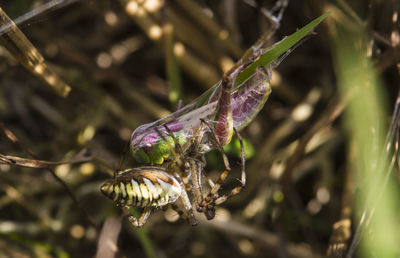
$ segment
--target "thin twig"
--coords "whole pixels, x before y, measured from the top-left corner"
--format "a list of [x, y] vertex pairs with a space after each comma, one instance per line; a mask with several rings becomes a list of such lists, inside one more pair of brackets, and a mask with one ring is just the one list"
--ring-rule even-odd
[[[0, 126], [3, 131], [8, 138], [13, 142], [23, 149], [28, 155], [36, 160], [32, 160], [16, 157], [7, 156], [1, 155], [0, 158], [0, 162], [5, 164], [22, 166], [29, 167], [41, 167], [46, 169], [54, 178], [65, 190], [79, 209], [84, 215], [87, 220], [93, 227], [97, 229], [98, 227], [94, 222], [86, 211], [86, 210], [81, 207], [79, 201], [65, 182], [56, 174], [54, 170], [49, 168], [58, 164], [56, 163], [63, 164], [58, 162], [52, 162], [40, 160], [27, 148], [19, 140], [4, 124], [0, 122]], [[89, 156], [89, 160], [93, 159]], [[76, 162], [81, 162], [80, 160]]]

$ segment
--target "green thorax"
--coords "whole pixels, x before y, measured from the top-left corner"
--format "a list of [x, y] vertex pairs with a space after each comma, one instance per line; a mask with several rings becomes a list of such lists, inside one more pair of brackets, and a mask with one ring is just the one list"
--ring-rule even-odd
[[[170, 160], [174, 158], [173, 151], [179, 155], [179, 151], [177, 151], [177, 147], [172, 136], [164, 135], [164, 139], [160, 139], [157, 143], [152, 145], [148, 147], [144, 147], [136, 149], [131, 146], [131, 151], [134, 158], [138, 163], [145, 165], [162, 165], [166, 160]], [[174, 136], [177, 142], [181, 147], [182, 151], [185, 152], [190, 146], [192, 142], [193, 137], [186, 137], [180, 133], [174, 133]]]

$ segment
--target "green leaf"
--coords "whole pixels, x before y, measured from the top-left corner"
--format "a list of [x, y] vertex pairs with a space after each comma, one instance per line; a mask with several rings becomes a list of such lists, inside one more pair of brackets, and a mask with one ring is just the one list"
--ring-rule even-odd
[[241, 73], [237, 76], [235, 83], [236, 85], [240, 85], [249, 78], [254, 72], [256, 68], [262, 66], [266, 66], [270, 64], [280, 56], [283, 54], [312, 31], [315, 27], [323, 21], [326, 17], [330, 15], [330, 12], [328, 12], [315, 19], [299, 30], [284, 39], [278, 43], [270, 50], [266, 53], [260, 56], [255, 62], [250, 65]]
[[[235, 81], [235, 90], [246, 84], [242, 84], [253, 75], [256, 68], [262, 66], [266, 66], [270, 64], [280, 56], [292, 47], [307, 35], [328, 16], [330, 15], [330, 12], [327, 12], [309, 23], [294, 33], [287, 37], [282, 40], [276, 44], [267, 52], [259, 57], [255, 62], [250, 65], [242, 72], [238, 75]], [[219, 83], [218, 82], [215, 86], [209, 89], [199, 97], [196, 101], [196, 106], [199, 107], [203, 105], [208, 102], [210, 97], [215, 90], [215, 87], [218, 87]]]

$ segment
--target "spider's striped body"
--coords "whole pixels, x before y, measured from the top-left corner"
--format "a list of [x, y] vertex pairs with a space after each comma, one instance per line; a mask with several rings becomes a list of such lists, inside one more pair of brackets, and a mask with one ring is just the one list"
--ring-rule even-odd
[[141, 168], [129, 169], [121, 172], [114, 178], [107, 181], [102, 185], [101, 190], [107, 197], [115, 201], [118, 205], [125, 206], [131, 206], [144, 208], [147, 207], [161, 207], [171, 203], [174, 203], [181, 194], [182, 188], [176, 179], [168, 174], [162, 167], [139, 167]]

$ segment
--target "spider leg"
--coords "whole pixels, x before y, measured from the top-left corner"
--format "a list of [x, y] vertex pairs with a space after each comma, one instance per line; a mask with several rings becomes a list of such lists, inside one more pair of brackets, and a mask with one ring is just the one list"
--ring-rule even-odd
[[138, 219], [133, 216], [132, 215], [128, 218], [131, 224], [135, 227], [139, 228], [143, 226], [146, 222], [150, 215], [153, 209], [152, 207], [145, 207], [143, 211], [139, 218], [140, 219]]
[[[191, 191], [195, 198], [194, 202], [198, 211], [201, 212], [202, 208], [200, 207], [200, 203], [203, 202], [202, 177], [202, 172], [205, 166], [204, 157], [202, 156], [203, 160], [197, 159], [198, 153], [196, 152], [199, 148], [204, 135], [204, 125], [203, 122], [193, 135], [194, 140], [193, 145], [191, 149], [187, 154], [187, 159], [183, 153], [182, 146], [180, 146], [176, 138], [172, 133], [169, 128], [165, 125], [164, 126], [167, 131], [172, 138], [183, 161], [185, 169], [185, 173], [180, 173], [187, 193]], [[184, 205], [186, 202], [186, 207], [189, 207], [190, 203], [189, 198], [185, 198], [184, 195], [182, 201]], [[189, 180], [190, 177], [191, 183]], [[186, 142], [189, 143], [190, 141]]]
[[241, 176], [240, 185], [239, 185], [234, 188], [227, 194], [221, 195], [223, 196], [218, 196], [218, 193], [215, 197], [214, 195], [215, 200], [214, 201], [215, 205], [219, 205], [224, 202], [229, 198], [241, 192], [241, 190], [245, 187], [246, 183], [245, 163], [245, 154], [244, 150], [243, 141], [239, 133], [234, 129], [236, 134], [238, 137], [240, 143], [241, 149]]
[[186, 219], [189, 219], [186, 216], [185, 212], [183, 211], [181, 207], [179, 207], [176, 203], [172, 203], [174, 204], [171, 204], [171, 208], [178, 213], [179, 217]]
[[[187, 217], [190, 224], [194, 225], [198, 224], [194, 216], [193, 209], [189, 198], [187, 192], [193, 191], [196, 199], [202, 199], [201, 190], [201, 184], [196, 183], [199, 182], [198, 169], [196, 171], [193, 169], [199, 167], [201, 174], [202, 166], [198, 166], [194, 161], [196, 159], [186, 159], [181, 146], [171, 130], [164, 123], [164, 126], [169, 135], [173, 140], [177, 153], [175, 157], [177, 163], [179, 160], [178, 167], [179, 173], [176, 173], [176, 175], [183, 184], [184, 187], [182, 187], [183, 191], [182, 190], [181, 200], [185, 209], [189, 213]], [[202, 132], [201, 128], [196, 132], [195, 139], [196, 137], [195, 146], [201, 142], [197, 138], [202, 137]], [[196, 184], [193, 187], [189, 179], [189, 178], [192, 178], [192, 183]], [[197, 208], [198, 210], [198, 203], [196, 203]], [[182, 173], [183, 170], [186, 173]], [[180, 157], [177, 156], [180, 155]]]
[[162, 133], [158, 128], [154, 128], [154, 129], [161, 138], [167, 145], [170, 150], [172, 155], [174, 158], [174, 162], [176, 162], [180, 168], [182, 166], [182, 162], [179, 157], [178, 155], [179, 154], [180, 154], [182, 158], [182, 154], [183, 155], [181, 147], [178, 142], [176, 138], [173, 134], [171, 130], [169, 129], [167, 125], [164, 125], [164, 126], [168, 133], [171, 138], [173, 139], [176, 150], [177, 148], [178, 153], [176, 152], [174, 148], [168, 141]]
[[[220, 151], [224, 161], [225, 169], [220, 175], [215, 184], [210, 178], [208, 181], [209, 185], [212, 186], [210, 191], [208, 195], [204, 198], [200, 205], [200, 208], [204, 207], [205, 209], [204, 211], [207, 219], [212, 219], [215, 215], [215, 206], [220, 204], [224, 202], [229, 198], [237, 194], [244, 188], [246, 183], [245, 162], [245, 154], [243, 145], [243, 141], [240, 135], [234, 127], [233, 131], [237, 134], [241, 147], [241, 176], [240, 185], [232, 189], [229, 193], [219, 196], [218, 192], [221, 186], [224, 182], [229, 174], [230, 170], [229, 162], [227, 157], [222, 147], [217, 140], [216, 136], [214, 131], [212, 129], [211, 131], [217, 146]], [[202, 121], [208, 126], [209, 126], [206, 121]]]
[[187, 163], [185, 159], [182, 147], [179, 143], [172, 131], [171, 131], [167, 125], [164, 125], [164, 127], [174, 142], [175, 148], [168, 142], [163, 134], [157, 129], [156, 130], [159, 135], [165, 142], [169, 147], [175, 159], [168, 164], [168, 169], [171, 174], [173, 173], [180, 183], [182, 191], [181, 194], [180, 199], [186, 212], [184, 213], [183, 217], [187, 219], [191, 225], [196, 225], [198, 221], [196, 221], [191, 203], [187, 192], [192, 190], [192, 186], [189, 180], [191, 175], [191, 171], [187, 171]]
[[[183, 151], [181, 146], [173, 133], [166, 124], [163, 125], [164, 127], [167, 131], [169, 135], [172, 139], [174, 142], [175, 147], [177, 150], [179, 154], [183, 155]], [[165, 139], [161, 133], [160, 136], [164, 139], [165, 141]]]
[[[197, 225], [197, 222], [195, 218], [191, 216], [187, 216], [191, 214], [191, 213], [186, 210], [186, 208], [183, 208], [174, 203], [175, 204], [171, 204], [171, 208], [178, 213], [179, 217], [184, 219], [186, 220], [193, 226]], [[181, 198], [182, 204], [183, 202]]]
[[190, 170], [192, 181], [193, 187], [192, 191], [195, 198], [195, 203], [197, 211], [202, 212], [202, 207], [200, 206], [203, 201], [203, 197], [202, 178], [202, 173], [205, 166], [203, 162], [194, 158], [189, 158], [187, 162], [188, 162], [188, 166], [189, 165], [187, 169]]
[[188, 151], [188, 157], [185, 162], [185, 168], [186, 176], [191, 178], [192, 182], [191, 187], [192, 195], [193, 193], [195, 199], [194, 202], [196, 206], [197, 211], [201, 212], [202, 210], [200, 204], [203, 200], [202, 176], [203, 169], [206, 165], [204, 155], [200, 155], [197, 151], [200, 147], [205, 131], [204, 130], [204, 123], [201, 123], [199, 127], [195, 132], [193, 136], [194, 140], [191, 150]]
[[[203, 176], [207, 181], [209, 187], [212, 188], [214, 187], [215, 183], [213, 181], [206, 173], [202, 173], [201, 176]], [[206, 167], [206, 160], [204, 155], [201, 156], [201, 161], [203, 165], [203, 167]]]
[[176, 172], [175, 176], [181, 184], [185, 185], [186, 186], [185, 187], [181, 187], [182, 191], [181, 192], [180, 199], [183, 205], [185, 212], [184, 214], [184, 218], [186, 218], [192, 226], [197, 225], [197, 221], [195, 217], [191, 203], [191, 202], [188, 196], [187, 191], [185, 188], [186, 187], [188, 186], [191, 188], [190, 184], [188, 184], [186, 185], [183, 183], [179, 175]]
[[187, 214], [186, 215], [187, 219], [192, 226], [193, 226], [197, 225], [197, 221], [195, 217], [191, 203], [187, 193], [186, 190], [183, 189], [180, 197], [185, 210]]
[[201, 211], [205, 213], [205, 215], [209, 220], [214, 218], [215, 214], [215, 201], [218, 197], [218, 192], [221, 186], [226, 179], [229, 174], [230, 168], [229, 161], [215, 132], [205, 120], [201, 120], [203, 124], [205, 124], [209, 129], [217, 147], [221, 153], [221, 154], [223, 158], [225, 169], [220, 175], [220, 176], [215, 184], [214, 184], [211, 179], [211, 183], [209, 179], [209, 184], [213, 186], [208, 194], [201, 202], [199, 206], [200, 210]]

